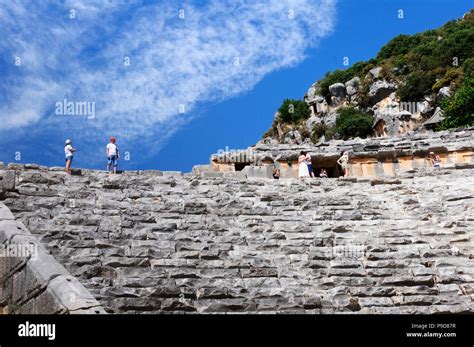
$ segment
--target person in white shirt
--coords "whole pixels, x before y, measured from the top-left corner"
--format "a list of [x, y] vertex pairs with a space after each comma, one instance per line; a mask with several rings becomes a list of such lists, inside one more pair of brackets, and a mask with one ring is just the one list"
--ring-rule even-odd
[[298, 167], [298, 178], [305, 178], [310, 177], [310, 173], [309, 172], [307, 163], [306, 158], [306, 152], [302, 151], [301, 150], [299, 158], [298, 159], [299, 166]]
[[76, 149], [72, 147], [72, 141], [69, 139], [67, 139], [65, 143], [64, 152], [65, 152], [66, 166], [66, 174], [71, 174], [71, 167], [70, 169], [72, 162], [74, 153], [76, 150]]
[[110, 139], [110, 143], [106, 145], [107, 165], [107, 172], [110, 172], [110, 166], [113, 165], [114, 174], [118, 173], [117, 172], [117, 162], [120, 157], [119, 154], [118, 148], [115, 143], [116, 143], [116, 141], [115, 137], [111, 137]]

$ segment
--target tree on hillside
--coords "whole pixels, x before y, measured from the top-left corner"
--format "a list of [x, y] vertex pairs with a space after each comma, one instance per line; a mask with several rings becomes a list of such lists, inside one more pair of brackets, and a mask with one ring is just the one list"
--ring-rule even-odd
[[422, 99], [424, 95], [430, 92], [432, 87], [436, 80], [436, 76], [432, 73], [414, 72], [408, 76], [403, 84], [397, 89], [397, 94], [401, 101], [408, 102], [420, 100]]
[[293, 99], [285, 99], [284, 101], [278, 110], [280, 114], [280, 120], [285, 123], [296, 123], [301, 120], [309, 118], [310, 114], [309, 108], [305, 101], [301, 100]]
[[466, 80], [464, 84], [458, 89], [454, 95], [445, 99], [442, 103], [442, 108], [444, 112], [445, 119], [441, 124], [439, 130], [467, 126], [474, 126], [474, 77]]
[[359, 137], [364, 138], [372, 134], [373, 131], [372, 126], [374, 121], [372, 116], [366, 113], [360, 111], [352, 107], [344, 107], [346, 108], [341, 108], [337, 111], [338, 115], [336, 121], [336, 126], [335, 131], [339, 134], [345, 139], [355, 137]]

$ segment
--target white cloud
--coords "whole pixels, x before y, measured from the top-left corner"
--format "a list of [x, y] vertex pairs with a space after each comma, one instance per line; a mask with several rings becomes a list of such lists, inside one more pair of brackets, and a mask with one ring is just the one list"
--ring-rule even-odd
[[[189, 4], [181, 7], [174, 1], [165, 1], [155, 4], [142, 5], [138, 2], [64, 0], [60, 6], [54, 1], [22, 1], [0, 0], [0, 35], [7, 38], [0, 45], [0, 54], [11, 58], [12, 65], [2, 79], [3, 89], [9, 96], [0, 105], [0, 129], [4, 130], [36, 123], [48, 127], [70, 127], [48, 113], [55, 102], [64, 98], [81, 101], [96, 101], [98, 114], [93, 121], [76, 121], [74, 131], [78, 136], [106, 128], [121, 136], [133, 139], [152, 133], [171, 134], [193, 111], [197, 103], [222, 100], [249, 90], [268, 73], [296, 64], [304, 59], [306, 50], [332, 30], [335, 0], [319, 0], [209, 1], [199, 7]], [[13, 66], [15, 56], [22, 57], [22, 66]], [[179, 114], [180, 103], [185, 105], [186, 115]], [[70, 19], [70, 9], [76, 9], [77, 18]], [[124, 57], [130, 58], [130, 66], [124, 66]], [[178, 17], [180, 8], [184, 10], [184, 20]]]

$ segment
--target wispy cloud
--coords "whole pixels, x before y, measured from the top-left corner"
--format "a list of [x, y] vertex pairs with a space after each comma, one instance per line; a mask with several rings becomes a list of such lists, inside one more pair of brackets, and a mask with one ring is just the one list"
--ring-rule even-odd
[[[170, 134], [184, 121], [190, 117], [198, 103], [223, 100], [249, 90], [266, 75], [276, 70], [294, 65], [304, 59], [306, 50], [332, 30], [335, 0], [200, 1], [183, 5], [171, 0], [156, 3], [145, 1], [101, 1], [97, 0], [29, 1], [0, 0], [0, 70], [1, 74], [0, 93], [0, 132], [30, 125], [68, 131], [78, 137], [95, 133], [101, 128], [130, 139], [154, 134]], [[96, 117], [92, 119], [72, 119], [54, 115], [54, 103], [64, 99], [96, 102]]]

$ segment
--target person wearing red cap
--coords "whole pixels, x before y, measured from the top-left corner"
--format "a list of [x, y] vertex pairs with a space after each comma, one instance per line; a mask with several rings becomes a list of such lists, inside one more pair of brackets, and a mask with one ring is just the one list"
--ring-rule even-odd
[[120, 157], [119, 158], [119, 153], [118, 148], [116, 145], [116, 141], [115, 137], [111, 137], [110, 139], [110, 143], [106, 145], [107, 165], [107, 171], [109, 174], [110, 170], [110, 166], [113, 165], [113, 171], [115, 175], [117, 172], [117, 162]]

